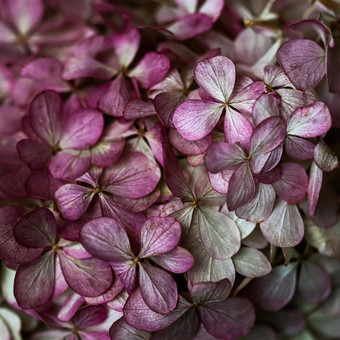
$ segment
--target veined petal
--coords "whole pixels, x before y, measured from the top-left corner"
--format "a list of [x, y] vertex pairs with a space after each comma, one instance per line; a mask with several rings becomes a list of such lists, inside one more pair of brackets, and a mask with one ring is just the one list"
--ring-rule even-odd
[[323, 140], [320, 140], [316, 146], [314, 150], [314, 161], [317, 165], [318, 167], [324, 171], [329, 172], [333, 170], [339, 166], [338, 160], [336, 155], [328, 146]]
[[110, 335], [111, 339], [115, 339], [136, 340], [149, 340], [151, 336], [151, 334], [147, 332], [140, 331], [126, 323], [126, 322], [123, 317], [117, 321], [113, 323], [110, 329]]
[[232, 287], [230, 282], [228, 279], [224, 279], [218, 282], [204, 282], [195, 284], [191, 287], [190, 292], [193, 301], [198, 304], [201, 304], [205, 302], [216, 302], [225, 300], [229, 296]]
[[313, 158], [314, 154], [315, 145], [311, 142], [310, 141], [305, 139], [298, 136], [290, 135], [288, 134], [285, 140], [285, 152], [291, 157], [297, 159], [308, 159]]
[[312, 162], [309, 174], [308, 196], [308, 207], [310, 216], [315, 216], [316, 212], [317, 205], [319, 197], [322, 184], [323, 176], [323, 171], [314, 163], [316, 162]]

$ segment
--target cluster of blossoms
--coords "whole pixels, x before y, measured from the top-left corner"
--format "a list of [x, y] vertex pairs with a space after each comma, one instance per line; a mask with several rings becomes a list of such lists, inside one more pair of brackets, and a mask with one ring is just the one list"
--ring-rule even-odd
[[280, 339], [311, 340], [340, 338], [340, 237], [338, 163], [335, 153], [340, 149], [336, 128], [340, 128], [340, 6], [337, 0], [148, 0], [0, 0], [0, 256], [1, 260], [0, 339], [65, 340], [147, 340]]

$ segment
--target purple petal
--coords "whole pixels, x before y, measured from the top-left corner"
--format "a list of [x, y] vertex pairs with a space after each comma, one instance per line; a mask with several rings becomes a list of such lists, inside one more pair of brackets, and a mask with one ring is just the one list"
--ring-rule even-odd
[[52, 146], [57, 146], [60, 140], [62, 132], [63, 105], [61, 97], [54, 91], [45, 91], [35, 97], [31, 103], [29, 117], [31, 126], [35, 133], [42, 139], [47, 143]]
[[281, 65], [284, 71], [296, 88], [303, 90], [316, 87], [323, 77], [325, 73], [325, 52], [318, 44], [313, 41], [305, 39], [293, 39], [283, 43], [277, 53], [277, 58]]
[[320, 266], [310, 261], [303, 261], [301, 265], [300, 274], [298, 284], [298, 291], [301, 297], [306, 301], [312, 304], [317, 304], [323, 301], [328, 297], [331, 292], [331, 279], [328, 273]]
[[79, 184], [66, 184], [57, 190], [54, 195], [58, 205], [58, 207], [63, 217], [68, 220], [74, 221], [78, 219], [85, 213], [89, 206], [95, 193], [94, 192], [94, 188], [90, 188], [78, 185]]
[[323, 171], [313, 162], [312, 163], [309, 174], [308, 195], [308, 207], [310, 216], [315, 216], [316, 212], [317, 205], [321, 188], [322, 184], [323, 175]]
[[213, 129], [218, 122], [224, 108], [223, 104], [209, 101], [195, 100], [188, 100], [178, 106], [175, 111], [173, 117], [173, 123], [176, 129], [182, 136], [184, 138], [188, 140], [197, 140], [202, 138], [209, 134]]
[[280, 161], [282, 156], [283, 150], [283, 145], [281, 144], [273, 150], [268, 153], [259, 155], [257, 156], [253, 156], [251, 159], [251, 167], [252, 171], [256, 174], [269, 172], [270, 171], [275, 168]]
[[131, 326], [125, 322], [124, 318], [122, 318], [117, 321], [113, 323], [110, 329], [110, 335], [111, 339], [116, 339], [135, 340], [149, 340], [151, 335], [149, 333], [138, 330]]
[[210, 334], [216, 337], [231, 340], [236, 340], [248, 333], [255, 321], [255, 312], [253, 307], [249, 300], [242, 298], [231, 298], [224, 301], [218, 302], [205, 303], [201, 306], [198, 307], [199, 315], [204, 326]]
[[24, 247], [17, 243], [13, 235], [13, 229], [16, 223], [25, 212], [21, 207], [13, 206], [9, 206], [7, 207], [2, 207], [0, 210], [0, 256], [3, 260], [15, 263], [24, 263], [29, 262], [33, 260], [41, 254], [42, 249], [36, 248], [28, 248]]
[[198, 211], [198, 222], [201, 241], [204, 247], [209, 254], [209, 255], [218, 260], [224, 260], [229, 258], [239, 250], [240, 246], [240, 233], [235, 222], [223, 214], [214, 210], [203, 207], [200, 207]]
[[45, 208], [39, 208], [23, 216], [17, 223], [13, 230], [14, 236], [18, 243], [25, 247], [38, 248], [42, 248], [55, 245], [56, 239], [56, 222], [55, 218], [53, 214], [49, 209]]
[[169, 326], [183, 315], [192, 305], [189, 303], [180, 296], [176, 307], [173, 311], [168, 314], [160, 314], [153, 311], [147, 306], [142, 296], [140, 289], [137, 289], [128, 299], [124, 307], [124, 316], [127, 323], [136, 328], [143, 331], [147, 332], [151, 332], [160, 330]]
[[131, 120], [149, 116], [153, 115], [157, 115], [153, 104], [152, 103], [143, 101], [138, 99], [134, 99], [136, 100], [131, 100], [127, 105], [124, 111], [124, 118], [127, 120]]
[[297, 276], [297, 262], [291, 262], [287, 266], [281, 265], [274, 267], [270, 273], [264, 277], [258, 278], [252, 281], [249, 286], [249, 296], [254, 303], [262, 309], [266, 311], [278, 311], [288, 304], [294, 295], [295, 291]]
[[279, 165], [270, 171], [258, 174], [256, 177], [261, 183], [267, 184], [271, 184], [279, 180], [282, 176], [282, 170], [280, 165]]
[[83, 308], [77, 312], [75, 316], [73, 317], [72, 322], [76, 328], [80, 329], [95, 326], [100, 324], [105, 321], [105, 320], [107, 316], [107, 312], [104, 306], [88, 306], [90, 307]]
[[196, 83], [211, 97], [223, 103], [227, 102], [232, 92], [235, 82], [235, 67], [232, 61], [226, 57], [221, 56], [217, 56], [209, 59], [204, 60], [197, 64], [194, 71]]
[[316, 102], [306, 107], [297, 109], [292, 115], [288, 123], [287, 128], [287, 133], [291, 135], [296, 135], [301, 137], [308, 138], [317, 137], [325, 133], [330, 129], [331, 125], [331, 116], [329, 111], [327, 107], [324, 103], [320, 102]]
[[170, 68], [170, 62], [166, 55], [161, 53], [153, 52], [149, 52], [145, 54], [145, 55], [139, 63], [128, 75], [137, 79], [140, 84], [142, 88], [147, 89], [159, 83], [165, 77], [168, 72]]
[[255, 184], [253, 176], [250, 169], [249, 163], [244, 163], [237, 169], [234, 172], [230, 179], [227, 197], [227, 205], [229, 210], [232, 211], [249, 202], [253, 197], [255, 193]]
[[104, 217], [93, 219], [84, 225], [81, 232], [81, 241], [84, 247], [93, 255], [103, 260], [111, 262], [118, 262], [131, 261], [134, 257], [133, 253], [131, 252], [129, 239], [122, 225], [113, 219]]
[[286, 133], [286, 127], [284, 119], [280, 117], [271, 117], [262, 121], [255, 129], [251, 137], [251, 146], [250, 155], [257, 155], [266, 153], [274, 149], [281, 144], [285, 137]]
[[313, 158], [315, 145], [311, 142], [305, 139], [301, 138], [297, 136], [289, 135], [288, 134], [285, 140], [285, 150], [288, 155], [293, 158], [298, 159], [303, 159], [301, 160]]
[[252, 110], [252, 116], [256, 125], [257, 125], [264, 120], [270, 117], [275, 116], [279, 116], [279, 106], [280, 102], [279, 101], [278, 96], [274, 96], [269, 94], [264, 94], [256, 100]]
[[238, 168], [241, 164], [245, 162], [247, 157], [243, 150], [238, 146], [233, 145], [228, 143], [220, 142], [215, 142], [209, 146], [206, 152], [205, 159], [205, 163], [208, 171], [212, 173], [216, 173], [221, 171], [225, 169], [228, 170], [234, 170]]
[[287, 121], [289, 120], [294, 111], [300, 107], [303, 107], [307, 105], [304, 92], [297, 90], [289, 88], [281, 88], [276, 90], [276, 91], [280, 97], [280, 105], [279, 112], [280, 110], [280, 115]]
[[266, 257], [263, 253], [254, 248], [242, 247], [239, 252], [234, 255], [232, 259], [235, 266], [236, 271], [240, 274], [246, 277], [252, 278], [256, 277], [260, 277], [266, 275], [270, 272], [272, 268], [270, 263]]
[[263, 222], [259, 225], [263, 234], [267, 241], [276, 246], [281, 247], [293, 247], [300, 243], [303, 237], [304, 233], [304, 226], [303, 221], [296, 205], [292, 205], [282, 200], [278, 200], [275, 205], [273, 210], [270, 216]]
[[225, 279], [215, 283], [211, 282], [205, 282], [194, 284], [190, 290], [190, 293], [193, 301], [197, 304], [201, 304], [207, 302], [216, 302], [225, 300], [229, 296], [232, 287], [230, 281], [227, 279]]
[[337, 157], [323, 140], [320, 140], [316, 146], [314, 150], [314, 161], [318, 167], [324, 171], [329, 172], [333, 170], [339, 166], [339, 165]]
[[305, 196], [307, 192], [308, 186], [308, 176], [306, 172], [302, 166], [296, 163], [281, 163], [280, 166], [282, 170], [282, 175], [280, 179], [274, 183], [272, 185], [275, 190], [276, 194], [282, 199], [291, 204], [296, 204], [302, 200]]
[[215, 174], [213, 174], [209, 172], [209, 179], [211, 183], [212, 188], [217, 192], [221, 194], [227, 194], [229, 185], [229, 182], [234, 170], [222, 170], [222, 171]]
[[194, 263], [194, 259], [192, 255], [191, 255], [189, 251], [181, 247], [177, 246], [176, 248], [169, 252], [165, 254], [160, 254], [156, 256], [151, 256], [151, 260], [158, 264], [158, 265], [171, 272], [176, 273], [183, 273], [187, 271], [192, 267]]
[[170, 313], [176, 307], [178, 296], [177, 290], [177, 286], [175, 282], [169, 274], [162, 270], [154, 267], [147, 263], [144, 263], [139, 265], [139, 283], [142, 296], [147, 306], [157, 313], [166, 314]]
[[68, 321], [73, 318], [73, 317], [85, 301], [84, 297], [81, 296], [75, 293], [72, 293], [63, 304], [59, 310], [58, 314], [57, 316], [59, 320], [67, 322]]
[[74, 259], [70, 257], [63, 252], [59, 252], [59, 256], [63, 273], [66, 281], [71, 288], [77, 293], [83, 296], [87, 296], [92, 297], [100, 295], [110, 287], [113, 279], [112, 270], [108, 263], [95, 258], [83, 259]]
[[260, 223], [266, 220], [270, 214], [273, 208], [275, 201], [276, 196], [273, 186], [261, 183], [258, 183], [256, 186], [255, 193], [252, 199], [247, 203], [243, 205], [236, 209], [236, 215], [241, 218], [255, 223]]
[[55, 281], [55, 252], [46, 252], [36, 259], [29, 263], [20, 265], [15, 276], [14, 287], [14, 295], [20, 307], [24, 309], [30, 309], [39, 307], [45, 304], [51, 297], [53, 293]]

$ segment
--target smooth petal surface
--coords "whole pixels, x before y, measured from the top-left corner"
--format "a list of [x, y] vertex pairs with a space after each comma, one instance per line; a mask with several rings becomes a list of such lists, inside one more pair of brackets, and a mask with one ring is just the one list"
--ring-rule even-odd
[[152, 266], [148, 263], [144, 263], [139, 265], [139, 281], [141, 293], [143, 298], [145, 302], [154, 312], [163, 314], [167, 314], [173, 310], [176, 306], [178, 297], [177, 286], [175, 282], [169, 274], [162, 270]]
[[260, 225], [261, 230], [265, 238], [272, 244], [279, 247], [293, 247], [300, 243], [303, 237], [304, 233], [304, 225], [300, 214], [296, 205], [292, 205], [282, 200], [278, 200], [275, 205], [273, 210], [270, 216], [263, 222]]
[[327, 107], [324, 103], [320, 102], [316, 102], [309, 106], [302, 108], [297, 109], [292, 115], [288, 123], [287, 128], [287, 133], [290, 135], [294, 135], [306, 138], [310, 138], [319, 136], [325, 133], [330, 129], [331, 125], [331, 117], [329, 111]]
[[153, 256], [160, 254], [164, 254], [174, 249], [178, 244], [180, 239], [181, 233], [181, 226], [176, 220], [171, 217], [150, 217], [143, 225], [141, 231], [141, 244], [142, 246], [139, 255], [140, 258], [145, 258]]
[[308, 88], [315, 88], [324, 76], [325, 72], [325, 52], [318, 44], [313, 41], [305, 39], [293, 39], [286, 42], [281, 46], [277, 53], [277, 58], [286, 74], [294, 85], [299, 89], [304, 90]]
[[14, 295], [19, 305], [24, 309], [30, 309], [39, 307], [45, 304], [51, 297], [53, 293], [55, 281], [55, 254], [51, 252], [47, 252], [34, 260], [26, 264], [22, 264], [17, 271], [14, 284]]
[[42, 248], [50, 246], [53, 246], [56, 241], [56, 222], [55, 218], [53, 214], [49, 209], [45, 208], [39, 208], [23, 216], [18, 222], [15, 227], [13, 231], [15, 237], [18, 243], [26, 247], [37, 248]]
[[218, 260], [225, 260], [229, 258], [239, 250], [240, 246], [240, 233], [234, 221], [223, 214], [208, 208], [202, 207], [198, 210], [198, 222], [201, 241], [207, 252], [214, 258]]
[[223, 103], [227, 102], [232, 92], [234, 86], [235, 80], [235, 67], [232, 61], [226, 57], [221, 56], [217, 56], [209, 59], [204, 60], [197, 64], [194, 71], [195, 79], [198, 84], [208, 95], [217, 100]]
[[193, 100], [188, 100], [178, 106], [174, 113], [173, 118], [173, 123], [176, 129], [182, 136], [184, 138], [188, 140], [197, 140], [202, 138], [209, 134], [213, 129], [219, 120], [221, 115], [224, 108], [222, 104], [214, 102], [209, 101]]

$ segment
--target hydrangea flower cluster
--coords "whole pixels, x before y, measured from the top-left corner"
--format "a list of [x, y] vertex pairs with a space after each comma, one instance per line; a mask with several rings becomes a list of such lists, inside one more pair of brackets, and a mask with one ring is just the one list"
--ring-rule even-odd
[[337, 0], [175, 0], [169, 1], [100, 0], [0, 0], [0, 256], [1, 260], [0, 339], [65, 340], [147, 340], [280, 339], [311, 340], [340, 338], [340, 235], [338, 163], [340, 116], [340, 6]]

